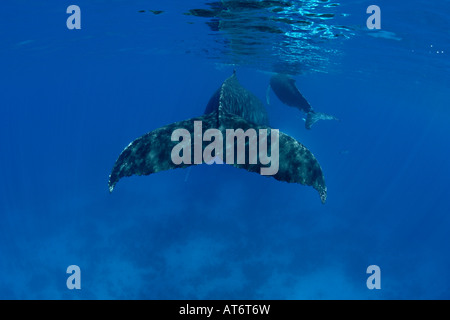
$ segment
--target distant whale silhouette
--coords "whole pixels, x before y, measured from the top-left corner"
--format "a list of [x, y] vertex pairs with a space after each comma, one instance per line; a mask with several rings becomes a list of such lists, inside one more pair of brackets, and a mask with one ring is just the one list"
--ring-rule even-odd
[[[295, 84], [295, 80], [289, 76], [285, 74], [276, 74], [271, 77], [270, 82], [270, 87], [279, 99], [280, 101], [289, 106], [294, 107], [298, 109], [307, 114], [305, 125], [306, 129], [311, 129], [312, 125], [319, 120], [339, 120], [335, 117], [327, 114], [314, 111], [309, 103], [303, 96], [298, 89]], [[267, 102], [269, 105], [269, 87], [266, 96]]]
[[[160, 171], [178, 168], [185, 168], [194, 164], [194, 160], [188, 164], [182, 163], [176, 166], [171, 159], [171, 151], [178, 142], [170, 140], [173, 131], [180, 128], [187, 129], [191, 134], [191, 140], [194, 141], [193, 129], [195, 121], [202, 121], [204, 131], [212, 128], [220, 130], [225, 136], [227, 129], [267, 129], [268, 133], [267, 140], [271, 139], [271, 129], [268, 125], [268, 117], [263, 103], [249, 91], [242, 87], [238, 81], [235, 72], [233, 75], [226, 79], [210, 99], [203, 116], [173, 123], [150, 132], [131, 142], [121, 153], [115, 163], [109, 178], [109, 189], [111, 193], [116, 185], [121, 178], [134, 175], [149, 175]], [[277, 180], [311, 186], [319, 192], [322, 203], [326, 203], [327, 191], [321, 167], [312, 153], [305, 147], [293, 138], [279, 131], [279, 168], [277, 173], [271, 176]], [[232, 166], [259, 173], [262, 166], [259, 162], [255, 164], [249, 164], [247, 160], [244, 164], [233, 163]], [[247, 138], [246, 145], [250, 142]]]

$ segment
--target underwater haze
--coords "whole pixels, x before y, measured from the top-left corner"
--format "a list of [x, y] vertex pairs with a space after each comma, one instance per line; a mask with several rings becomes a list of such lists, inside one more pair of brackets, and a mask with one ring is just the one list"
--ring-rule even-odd
[[[449, 1], [325, 0], [225, 1], [175, 0], [163, 1], [119, 0], [31, 1], [19, 0], [2, 3], [0, 25], [0, 299], [450, 299], [450, 191], [450, 62]], [[312, 187], [288, 183], [224, 165], [200, 165], [121, 179], [111, 194], [108, 189], [108, 179], [118, 155], [134, 139], [165, 125], [202, 115], [211, 96], [235, 70], [240, 83], [265, 104], [271, 125], [305, 145], [320, 163], [329, 193], [325, 205]], [[266, 101], [267, 87], [273, 73], [288, 73], [314, 109], [337, 117], [341, 121], [320, 121], [307, 131], [301, 110], [286, 106], [269, 90], [270, 105]], [[81, 289], [68, 289], [68, 266], [80, 266]], [[381, 29], [368, 29], [369, 5], [380, 7]], [[367, 268], [378, 265], [380, 288], [369, 289]], [[66, 13], [70, 4], [80, 7], [80, 29], [69, 29], [72, 12]]]

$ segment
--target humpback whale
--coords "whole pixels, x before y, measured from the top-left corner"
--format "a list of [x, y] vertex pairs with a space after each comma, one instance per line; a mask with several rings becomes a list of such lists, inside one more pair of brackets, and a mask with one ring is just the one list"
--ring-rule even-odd
[[[171, 140], [171, 136], [175, 129], [183, 128], [190, 132], [192, 141], [194, 141], [194, 122], [202, 121], [203, 130], [212, 129], [218, 129], [225, 136], [227, 129], [264, 129], [268, 131], [267, 140], [272, 136], [272, 130], [269, 126], [267, 113], [263, 104], [258, 98], [240, 84], [235, 73], [226, 79], [210, 99], [207, 105], [203, 116], [198, 117], [173, 123], [154, 130], [132, 141], [120, 154], [114, 165], [109, 178], [109, 192], [113, 191], [117, 183], [121, 178], [136, 175], [148, 175], [162, 171], [178, 168], [185, 168], [195, 164], [191, 160], [189, 164], [183, 163], [176, 165], [171, 159], [171, 150], [178, 143]], [[327, 190], [322, 169], [315, 157], [305, 146], [286, 134], [279, 132], [279, 168], [277, 173], [268, 177], [273, 177], [277, 180], [311, 186], [318, 191], [321, 201], [325, 203], [327, 195]], [[252, 172], [259, 173], [262, 166], [260, 162], [252, 163], [246, 160], [244, 164], [234, 162], [232, 166]], [[227, 145], [226, 148], [237, 147]], [[245, 144], [248, 145], [248, 138]]]
[[295, 80], [289, 76], [285, 74], [276, 74], [271, 77], [270, 82], [266, 95], [267, 102], [269, 105], [269, 87], [271, 88], [280, 101], [289, 106], [294, 107], [307, 114], [305, 125], [306, 129], [311, 129], [312, 125], [319, 120], [339, 120], [335, 117], [327, 114], [314, 111], [309, 103], [303, 96], [298, 89], [295, 84]]

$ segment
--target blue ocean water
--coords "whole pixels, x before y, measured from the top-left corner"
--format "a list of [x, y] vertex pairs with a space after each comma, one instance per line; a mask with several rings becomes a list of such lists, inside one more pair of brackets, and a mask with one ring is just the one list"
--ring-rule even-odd
[[[0, 19], [0, 113], [0, 299], [450, 299], [449, 179], [450, 97], [450, 62], [449, 1], [250, 1], [168, 1], [162, 2], [89, 0], [36, 2], [20, 0], [2, 4]], [[328, 189], [328, 199], [324, 205], [311, 187], [285, 183], [223, 165], [203, 165], [121, 180], [112, 194], [108, 193], [108, 176], [120, 152], [130, 141], [158, 127], [202, 114], [210, 96], [235, 69], [241, 83], [264, 102], [271, 72], [289, 72], [297, 81], [297, 86], [316, 110], [336, 115], [341, 121], [323, 121], [306, 131], [300, 110], [284, 106], [272, 93], [267, 108], [272, 126], [292, 136], [311, 150], [322, 166]], [[68, 30], [66, 8], [75, 3], [81, 10], [81, 30]], [[381, 30], [367, 30], [367, 7], [374, 4], [381, 8]], [[66, 288], [67, 266], [78, 265], [81, 270], [81, 290]], [[370, 264], [380, 266], [381, 289], [369, 290], [366, 284]]]

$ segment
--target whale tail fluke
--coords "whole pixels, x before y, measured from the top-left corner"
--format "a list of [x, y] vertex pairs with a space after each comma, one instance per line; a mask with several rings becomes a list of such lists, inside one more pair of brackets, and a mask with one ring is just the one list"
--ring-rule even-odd
[[315, 123], [319, 120], [335, 120], [339, 121], [339, 119], [331, 115], [319, 112], [318, 112], [311, 111], [307, 113], [307, 117], [305, 123], [306, 130], [307, 129], [311, 129], [312, 125]]

